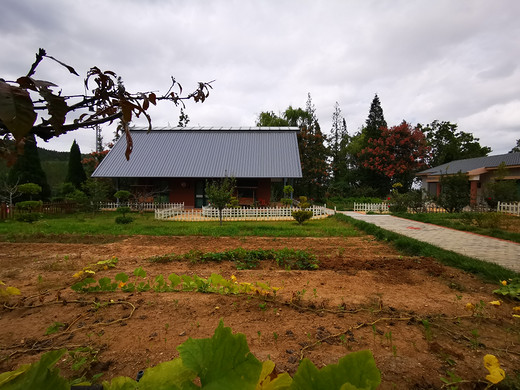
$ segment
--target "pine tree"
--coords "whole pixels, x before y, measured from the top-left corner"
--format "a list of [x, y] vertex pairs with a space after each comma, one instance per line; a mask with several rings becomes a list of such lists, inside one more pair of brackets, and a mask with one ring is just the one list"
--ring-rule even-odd
[[[39, 195], [42, 200], [48, 200], [51, 195], [51, 190], [45, 173], [42, 168], [37, 148], [36, 140], [34, 135], [32, 134], [26, 136], [23, 150], [23, 154], [19, 155], [15, 163], [9, 172], [8, 181], [11, 184], [19, 184], [32, 183], [37, 184], [42, 188], [42, 192]], [[18, 200], [27, 200], [21, 198]]]
[[70, 150], [68, 168], [68, 172], [66, 177], [65, 182], [72, 183], [76, 189], [81, 190], [81, 186], [87, 179], [84, 168], [81, 162], [81, 154], [79, 146], [76, 142], [76, 140], [74, 140]]
[[382, 128], [387, 128], [387, 123], [384, 117], [383, 111], [378, 95], [376, 94], [372, 101], [368, 117], [366, 121], [366, 126], [364, 130], [366, 135], [365, 139], [367, 144], [370, 138], [377, 139], [381, 136]]

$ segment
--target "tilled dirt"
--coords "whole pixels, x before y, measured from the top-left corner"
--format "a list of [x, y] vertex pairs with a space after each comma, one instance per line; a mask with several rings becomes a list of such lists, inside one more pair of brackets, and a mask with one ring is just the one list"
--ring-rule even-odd
[[[178, 356], [176, 346], [190, 338], [210, 337], [221, 319], [236, 332], [245, 333], [252, 352], [261, 360], [272, 359], [278, 370], [294, 373], [301, 357], [308, 357], [319, 367], [333, 363], [351, 351], [370, 349], [382, 374], [383, 388], [440, 388], [451, 371], [465, 380], [475, 381], [467, 387], [474, 388], [488, 373], [481, 362], [486, 353], [496, 355], [509, 376], [520, 366], [520, 322], [512, 316], [513, 302], [504, 302], [498, 307], [488, 303], [498, 298], [491, 292], [498, 286], [484, 283], [472, 275], [444, 266], [429, 258], [403, 256], [387, 245], [371, 237], [289, 238], [245, 237], [235, 238], [134, 236], [110, 243], [97, 243], [92, 237], [83, 244], [37, 243], [0, 243], [0, 280], [21, 290], [22, 298], [13, 296], [0, 313], [0, 370], [5, 371], [35, 360], [45, 351], [52, 348], [90, 346], [99, 352], [87, 375], [104, 372], [103, 380], [122, 375], [134, 377], [139, 370]], [[119, 260], [115, 268], [99, 271], [96, 277], [112, 277], [121, 272], [130, 274], [139, 266], [146, 270], [150, 279], [173, 272], [204, 277], [216, 272], [229, 279], [233, 275], [241, 282], [265, 282], [280, 288], [275, 299], [265, 301], [258, 297], [185, 292], [167, 293], [76, 293], [69, 288], [76, 280], [71, 276], [86, 266], [114, 256]], [[192, 250], [216, 252], [239, 247], [250, 249], [302, 249], [314, 253], [321, 263], [317, 271], [285, 270], [266, 260], [255, 270], [237, 270], [233, 262], [197, 263], [182, 261], [152, 264], [147, 258], [171, 253], [182, 254]], [[56, 321], [65, 324], [61, 332], [45, 336], [46, 329]], [[468, 302], [477, 306], [474, 311], [465, 310]], [[78, 374], [64, 368], [67, 375]]]

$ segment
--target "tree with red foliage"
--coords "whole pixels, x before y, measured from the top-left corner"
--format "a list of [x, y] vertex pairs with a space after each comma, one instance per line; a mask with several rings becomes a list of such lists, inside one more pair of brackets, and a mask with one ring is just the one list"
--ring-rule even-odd
[[371, 138], [368, 142], [368, 146], [361, 151], [359, 157], [361, 156], [362, 166], [380, 174], [388, 179], [388, 192], [392, 184], [400, 182], [403, 186], [403, 190], [408, 190], [412, 185], [415, 173], [426, 166], [425, 160], [429, 152], [429, 148], [424, 135], [419, 128], [413, 128], [407, 122], [403, 121], [400, 125], [389, 128], [383, 127], [381, 132], [381, 136], [377, 139]]
[[[109, 149], [105, 150], [103, 150], [99, 152], [96, 151], [91, 153], [81, 161], [88, 176], [90, 177], [91, 175], [98, 166], [100, 163], [108, 153]], [[110, 148], [114, 145], [112, 145], [108, 147]]]

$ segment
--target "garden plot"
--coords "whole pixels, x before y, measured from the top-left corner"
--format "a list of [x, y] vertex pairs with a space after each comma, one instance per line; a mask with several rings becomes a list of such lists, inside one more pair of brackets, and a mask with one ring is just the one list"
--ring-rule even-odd
[[[439, 388], [445, 380], [484, 381], [487, 373], [482, 358], [487, 354], [496, 355], [508, 376], [513, 376], [520, 365], [520, 320], [513, 316], [515, 303], [505, 300], [498, 306], [490, 303], [500, 298], [492, 292], [499, 284], [485, 284], [474, 276], [439, 264], [432, 259], [402, 256], [390, 247], [370, 237], [294, 238], [250, 237], [238, 238], [135, 236], [104, 244], [2, 243], [0, 249], [0, 280], [21, 290], [21, 296], [12, 296], [0, 313], [0, 354], [2, 371], [12, 370], [21, 364], [36, 361], [43, 352], [64, 347], [78, 352], [61, 363], [68, 376], [92, 375], [102, 372], [104, 380], [121, 375], [134, 377], [138, 371], [178, 356], [176, 347], [190, 338], [211, 337], [222, 318], [225, 325], [246, 335], [251, 350], [260, 360], [273, 359], [277, 371], [294, 373], [301, 358], [307, 357], [318, 367], [330, 364], [352, 351], [370, 349], [382, 374], [383, 389], [396, 384], [398, 388]], [[296, 265], [282, 267], [275, 259], [258, 261], [256, 269], [238, 269], [235, 261], [201, 261], [194, 258], [181, 259], [173, 257], [195, 251], [217, 254], [237, 248], [248, 250], [277, 250], [292, 249], [314, 255], [319, 262], [318, 270], [297, 269]], [[228, 290], [202, 289], [182, 290], [182, 281], [175, 287], [156, 288], [160, 274], [166, 286], [171, 286], [170, 274], [208, 281], [215, 274], [231, 286]], [[116, 285], [115, 291], [77, 292], [70, 287], [87, 276], [96, 280], [90, 286], [99, 286], [102, 278]], [[142, 282], [149, 283], [150, 289], [123, 290], [132, 282], [136, 287]], [[159, 256], [164, 262], [149, 261]]]

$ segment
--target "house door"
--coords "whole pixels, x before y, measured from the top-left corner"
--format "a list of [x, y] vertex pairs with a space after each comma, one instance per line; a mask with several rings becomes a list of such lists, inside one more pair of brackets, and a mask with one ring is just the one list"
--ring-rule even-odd
[[202, 208], [202, 207], [207, 205], [208, 201], [205, 194], [205, 181], [203, 180], [199, 180], [195, 182], [195, 208]]

